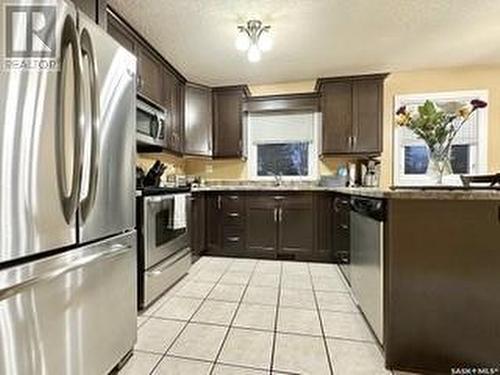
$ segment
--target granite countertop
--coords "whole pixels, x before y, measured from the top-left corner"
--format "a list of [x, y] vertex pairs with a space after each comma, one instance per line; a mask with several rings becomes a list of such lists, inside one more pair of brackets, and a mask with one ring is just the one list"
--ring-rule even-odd
[[442, 190], [430, 189], [399, 189], [360, 187], [349, 188], [347, 187], [327, 187], [301, 184], [297, 185], [286, 185], [278, 186], [251, 184], [247, 185], [234, 183], [236, 184], [222, 184], [193, 187], [192, 192], [199, 192], [249, 191], [250, 192], [261, 191], [302, 192], [329, 192], [373, 198], [386, 199], [412, 199], [435, 200], [496, 200], [500, 201], [500, 190], [496, 189], [482, 190], [477, 189], [467, 190], [451, 190], [444, 188]]

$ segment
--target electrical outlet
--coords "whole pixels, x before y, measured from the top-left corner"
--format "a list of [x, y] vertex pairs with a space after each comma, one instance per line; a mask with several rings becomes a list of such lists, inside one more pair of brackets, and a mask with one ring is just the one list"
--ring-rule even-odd
[[208, 173], [213, 173], [213, 165], [209, 164], [207, 164], [205, 168], [205, 172]]

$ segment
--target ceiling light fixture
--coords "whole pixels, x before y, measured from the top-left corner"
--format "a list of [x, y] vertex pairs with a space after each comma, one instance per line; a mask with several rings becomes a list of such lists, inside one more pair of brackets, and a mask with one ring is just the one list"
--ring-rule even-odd
[[246, 26], [238, 26], [238, 34], [235, 43], [237, 50], [247, 52], [247, 57], [250, 62], [256, 62], [260, 61], [262, 53], [268, 51], [272, 48], [272, 39], [270, 35], [270, 26], [268, 25], [264, 26], [260, 20], [251, 20], [247, 22]]

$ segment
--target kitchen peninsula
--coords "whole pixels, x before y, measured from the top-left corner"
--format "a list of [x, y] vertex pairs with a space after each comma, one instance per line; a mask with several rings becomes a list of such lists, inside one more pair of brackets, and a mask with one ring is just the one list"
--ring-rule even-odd
[[[499, 264], [500, 190], [395, 190], [379, 188], [332, 188], [300, 184], [280, 186], [243, 183], [218, 183], [193, 189], [198, 222], [195, 228], [206, 228], [206, 240], [195, 236], [193, 245], [196, 250], [207, 254], [242, 257], [258, 257], [274, 259], [327, 260], [345, 262], [345, 247], [351, 247], [350, 265], [342, 267], [362, 311], [372, 327], [384, 349], [386, 364], [389, 369], [444, 372], [458, 363], [495, 366], [500, 340], [498, 285], [500, 281]], [[366, 239], [368, 234], [377, 235], [375, 226], [361, 227], [364, 236], [360, 236], [352, 214], [352, 199], [359, 198], [383, 202], [384, 212], [380, 236]], [[355, 288], [357, 283], [378, 281], [380, 285], [379, 301], [373, 301], [374, 293], [370, 293], [367, 301], [363, 297], [363, 289]], [[382, 309], [380, 325], [368, 319], [374, 307]], [[352, 253], [358, 238], [365, 238], [363, 254]], [[345, 240], [345, 231], [358, 233]], [[382, 242], [381, 248], [375, 250], [377, 240]], [[324, 228], [334, 228], [333, 232]]]

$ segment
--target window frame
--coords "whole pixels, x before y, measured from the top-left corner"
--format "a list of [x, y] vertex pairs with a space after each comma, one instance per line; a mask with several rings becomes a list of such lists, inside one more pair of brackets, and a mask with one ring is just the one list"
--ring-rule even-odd
[[[263, 115], [280, 115], [303, 113], [311, 113], [313, 116], [313, 138], [308, 148], [308, 176], [283, 176], [281, 177], [283, 181], [314, 181], [319, 179], [319, 148], [320, 140], [321, 116], [319, 112], [311, 110], [309, 111], [295, 111], [275, 111], [268, 113], [262, 112], [254, 114]], [[251, 112], [247, 119], [247, 125], [245, 130], [247, 142], [247, 165], [248, 163], [247, 175], [248, 179], [254, 181], [275, 181], [275, 176], [258, 176], [258, 164], [257, 145], [251, 138]], [[268, 142], [271, 143], [287, 143], [287, 139], [279, 142]]]
[[[406, 175], [404, 171], [405, 158], [404, 147], [410, 145], [419, 145], [426, 144], [422, 141], [416, 141], [413, 143], [402, 144], [402, 130], [395, 122], [395, 111], [403, 105], [409, 105], [422, 104], [425, 100], [440, 101], [462, 101], [466, 102], [476, 98], [488, 102], [488, 98], [489, 94], [488, 90], [467, 90], [465, 91], [435, 92], [434, 93], [412, 94], [396, 95], [394, 98], [394, 108], [392, 116], [393, 122], [393, 140], [392, 144], [393, 150], [393, 186], [400, 186], [425, 185], [435, 185], [435, 181], [427, 174], [417, 175], [418, 174]], [[488, 110], [479, 110], [473, 115], [477, 117], [478, 130], [477, 128], [477, 148], [476, 152], [471, 152], [470, 157], [470, 164], [477, 164], [476, 170], [470, 172], [473, 174], [482, 174], [487, 172], [488, 168]], [[443, 185], [460, 185], [461, 181], [458, 174], [452, 174], [444, 177]]]

